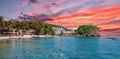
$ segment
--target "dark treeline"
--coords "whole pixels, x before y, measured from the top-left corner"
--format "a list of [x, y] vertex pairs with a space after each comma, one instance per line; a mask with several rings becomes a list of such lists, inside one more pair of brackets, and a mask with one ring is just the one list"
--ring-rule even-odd
[[33, 21], [5, 21], [1, 15], [0, 18], [0, 34], [2, 34], [3, 30], [7, 29], [9, 31], [11, 29], [24, 30], [22, 31], [26, 30], [30, 30], [29, 29], [35, 30], [35, 34], [40, 35], [41, 34], [45, 34], [43, 35], [47, 34], [50, 35], [54, 35], [54, 31], [52, 30], [52, 26], [53, 26], [55, 25], [46, 24], [41, 22]]

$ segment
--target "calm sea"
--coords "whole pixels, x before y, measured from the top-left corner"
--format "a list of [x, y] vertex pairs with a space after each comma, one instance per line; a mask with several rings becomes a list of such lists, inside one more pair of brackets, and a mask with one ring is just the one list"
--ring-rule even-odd
[[0, 59], [120, 59], [120, 39], [114, 40], [108, 39], [104, 37], [99, 37], [93, 38], [87, 37], [89, 38], [77, 37], [56, 37], [54, 38], [41, 38], [25, 39], [16, 39], [4, 40], [0, 41]]

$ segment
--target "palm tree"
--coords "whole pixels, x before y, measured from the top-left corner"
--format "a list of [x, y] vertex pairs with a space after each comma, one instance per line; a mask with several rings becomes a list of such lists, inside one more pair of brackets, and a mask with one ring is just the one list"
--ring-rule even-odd
[[4, 21], [2, 16], [0, 16], [0, 34], [2, 34], [2, 32], [5, 27], [5, 21]]

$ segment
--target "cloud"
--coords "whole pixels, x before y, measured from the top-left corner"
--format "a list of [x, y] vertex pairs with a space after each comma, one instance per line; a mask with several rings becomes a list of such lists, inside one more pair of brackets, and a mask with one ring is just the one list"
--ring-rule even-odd
[[24, 0], [22, 0], [18, 5], [18, 7], [24, 7], [28, 6], [29, 2], [30, 1]]
[[119, 34], [120, 32], [120, 27], [118, 28], [105, 29], [101, 30], [101, 34]]
[[114, 24], [120, 24], [120, 18], [118, 19], [116, 19], [112, 20], [114, 19], [111, 20], [99, 23], [95, 24], [98, 25], [103, 25]]
[[38, 3], [38, 0], [29, 0], [30, 3]]
[[31, 15], [29, 16], [37, 14], [39, 12], [36, 10], [31, 10], [27, 12], [24, 12], [25, 15]]
[[120, 28], [113, 28], [111, 29], [104, 29], [100, 31], [113, 31], [120, 30]]
[[[48, 14], [46, 13], [51, 14], [57, 14], [55, 13], [59, 14], [70, 13], [68, 12], [79, 10], [84, 10], [93, 8], [97, 8], [101, 6], [107, 6], [112, 5], [110, 4], [115, 5], [111, 3], [113, 3], [113, 1], [111, 0], [83, 0], [81, 3], [81, 0], [74, 0], [76, 1], [68, 0], [58, 0], [60, 1], [54, 0], [44, 0], [46, 1], [38, 0], [40, 1], [36, 0], [23, 0], [26, 2], [21, 2], [21, 6], [25, 6], [29, 4], [30, 3], [31, 3], [35, 6], [30, 10], [37, 10], [39, 15], [40, 13], [39, 12], [45, 13]], [[117, 1], [119, 0], [115, 0]], [[46, 11], [43, 11], [44, 10]]]
[[[120, 26], [120, 16], [119, 18], [120, 12], [120, 6], [113, 6], [115, 7], [111, 6], [113, 7], [107, 6], [103, 7], [105, 8], [101, 7], [92, 9], [80, 10], [71, 11], [71, 12], [58, 15], [54, 17], [51, 17], [55, 20], [50, 21], [46, 21], [46, 23], [54, 24], [63, 26], [68, 28], [77, 29], [78, 27], [79, 26], [83, 24], [89, 24], [98, 25], [96, 26], [100, 27], [100, 31], [102, 29], [107, 29], [105, 28], [109, 29], [116, 28], [120, 28], [119, 24]], [[118, 32], [114, 31], [112, 32], [116, 33]], [[103, 32], [104, 31], [100, 32], [103, 33]], [[105, 30], [104, 33], [106, 33]]]
[[[39, 3], [38, 0], [29, 0], [29, 2], [31, 2], [33, 6], [33, 8], [32, 8], [26, 12], [24, 13], [28, 15], [45, 14], [50, 15], [50, 17], [54, 20], [49, 21], [49, 20], [47, 21], [46, 19], [45, 23], [60, 25], [64, 26], [64, 27], [76, 29], [79, 25], [86, 24], [91, 24], [96, 25], [101, 28], [99, 29], [102, 30], [107, 28], [108, 29], [119, 28], [120, 26], [118, 26], [120, 22], [120, 5], [119, 0], [50, 0], [52, 1], [47, 0], [41, 1], [43, 0], [39, 0]], [[22, 6], [25, 6], [29, 3], [27, 2], [23, 2]], [[113, 30], [114, 33], [118, 33], [117, 32]], [[102, 32], [106, 33], [105, 31]], [[111, 31], [112, 33], [112, 30]]]
[[31, 4], [35, 4], [39, 3], [38, 0], [21, 0], [21, 2], [17, 5], [20, 7], [25, 7]]

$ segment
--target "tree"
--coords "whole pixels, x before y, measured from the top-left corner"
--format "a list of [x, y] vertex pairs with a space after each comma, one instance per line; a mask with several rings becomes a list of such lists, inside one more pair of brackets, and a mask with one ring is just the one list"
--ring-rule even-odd
[[2, 31], [5, 27], [5, 21], [4, 21], [2, 16], [0, 16], [0, 34], [2, 34]]
[[62, 30], [60, 34], [62, 37], [64, 34], [64, 32]]

